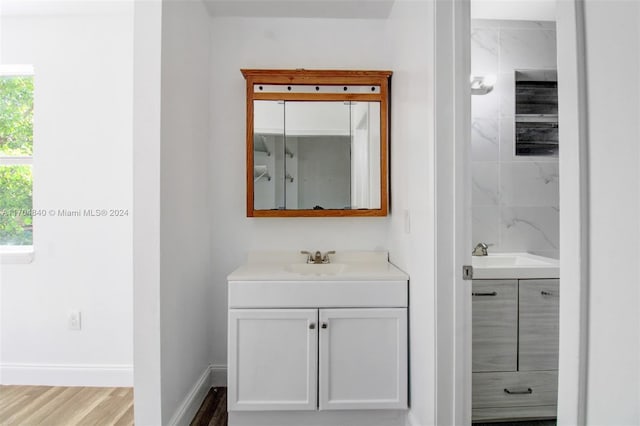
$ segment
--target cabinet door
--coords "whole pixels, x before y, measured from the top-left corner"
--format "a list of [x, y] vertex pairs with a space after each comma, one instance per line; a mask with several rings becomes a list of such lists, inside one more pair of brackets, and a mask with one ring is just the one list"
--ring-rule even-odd
[[516, 280], [473, 280], [472, 285], [472, 372], [517, 371], [517, 329], [518, 289]]
[[346, 409], [366, 409], [407, 408], [407, 308], [402, 308], [378, 309], [320, 309], [320, 331], [319, 406], [320, 410]]
[[229, 313], [229, 348], [228, 407], [229, 411], [249, 410], [315, 410], [317, 405], [317, 344], [318, 338], [317, 309], [245, 309], [231, 309]]
[[520, 280], [520, 320], [519, 324], [520, 334], [519, 370], [523, 371], [544, 370], [556, 370], [558, 366], [559, 328], [559, 279], [545, 279], [543, 280]]

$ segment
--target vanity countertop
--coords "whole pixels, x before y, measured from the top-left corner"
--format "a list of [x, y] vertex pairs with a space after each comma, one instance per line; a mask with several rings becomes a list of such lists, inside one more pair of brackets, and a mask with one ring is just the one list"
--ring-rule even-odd
[[473, 279], [536, 279], [559, 278], [560, 274], [559, 261], [556, 259], [539, 256], [528, 253], [491, 253], [486, 256], [472, 256], [473, 275]]
[[229, 308], [322, 308], [391, 307], [395, 308], [408, 306], [408, 275], [390, 263], [386, 251], [340, 251], [330, 256], [330, 264], [306, 264], [307, 256], [297, 251], [263, 251], [250, 253], [246, 264], [233, 271], [228, 277], [229, 286], [228, 297]]
[[405, 281], [409, 279], [408, 275], [389, 262], [387, 251], [338, 251], [335, 255], [330, 255], [330, 264], [306, 264], [306, 256], [297, 251], [255, 251], [249, 253], [247, 263], [238, 268], [227, 276], [229, 282], [248, 281]]

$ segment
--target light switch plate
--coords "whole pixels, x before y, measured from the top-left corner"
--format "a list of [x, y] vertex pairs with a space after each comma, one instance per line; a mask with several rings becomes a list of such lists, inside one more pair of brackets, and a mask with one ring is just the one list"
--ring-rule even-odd
[[69, 330], [72, 330], [77, 331], [81, 330], [81, 312], [78, 310], [73, 310], [75, 311], [70, 311], [68, 317], [68, 326]]

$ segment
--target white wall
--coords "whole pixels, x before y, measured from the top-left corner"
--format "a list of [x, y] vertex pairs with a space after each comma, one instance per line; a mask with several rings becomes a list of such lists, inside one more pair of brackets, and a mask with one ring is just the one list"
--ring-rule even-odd
[[211, 308], [210, 293], [210, 218], [208, 137], [209, 127], [209, 19], [201, 2], [157, 1], [136, 2], [135, 15], [135, 87], [134, 98], [135, 130], [134, 159], [135, 223], [134, 244], [135, 266], [135, 421], [141, 425], [189, 424], [210, 386], [209, 312]]
[[410, 307], [409, 311], [410, 337], [410, 409], [409, 418], [412, 425], [419, 426], [435, 424], [435, 233], [434, 225], [435, 207], [434, 75], [434, 5], [430, 2], [396, 2], [389, 19], [390, 37], [393, 48], [392, 59], [393, 67], [391, 108], [392, 113], [390, 146], [391, 198], [391, 221], [388, 230], [391, 261], [410, 274]]
[[[211, 189], [214, 202], [212, 238], [213, 242], [213, 291], [211, 308], [213, 325], [213, 364], [226, 365], [226, 275], [245, 261], [247, 251], [253, 249], [389, 249], [392, 260], [411, 275], [411, 420], [414, 425], [425, 425], [434, 423], [434, 282], [433, 271], [434, 247], [433, 208], [434, 203], [433, 84], [433, 4], [426, 2], [397, 2], [388, 20], [352, 20], [216, 18], [212, 20], [212, 116], [211, 163], [217, 165], [212, 170]], [[244, 83], [239, 68], [323, 68], [392, 69], [391, 182], [392, 211], [388, 218], [268, 219], [249, 219], [245, 218], [244, 147]]]
[[210, 342], [210, 313], [213, 307], [210, 295], [212, 267], [210, 253], [210, 207], [209, 176], [211, 169], [208, 153], [209, 135], [209, 91], [210, 75], [209, 20], [203, 2], [163, 2], [162, 16], [161, 157], [160, 184], [160, 301], [162, 402], [162, 424], [173, 424], [176, 418], [189, 423], [195, 413], [187, 398], [193, 388], [197, 393], [195, 405], [196, 411], [209, 386]]
[[587, 401], [587, 424], [640, 425], [640, 291], [639, 273], [640, 209], [640, 151], [638, 144], [640, 137], [640, 82], [640, 3], [627, 1], [585, 1], [585, 14], [588, 115], [590, 208], [590, 266]]
[[555, 258], [559, 257], [559, 170], [557, 157], [531, 156], [515, 156], [515, 94], [514, 71], [518, 69], [556, 69], [556, 34], [554, 22], [482, 20], [473, 20], [471, 39], [472, 75], [484, 76], [495, 75], [497, 80], [493, 91], [485, 95], [472, 95], [472, 135], [471, 144], [473, 244], [483, 242], [492, 245], [489, 252], [530, 252]]
[[133, 133], [134, 137], [133, 150], [133, 173], [134, 209], [133, 226], [134, 298], [134, 405], [135, 425], [162, 425], [161, 400], [161, 340], [160, 317], [160, 147], [161, 131], [161, 79], [162, 1], [153, 1], [135, 2], [134, 15], [134, 52]]
[[211, 22], [212, 32], [211, 113], [210, 162], [212, 166], [210, 179], [213, 209], [211, 218], [212, 228], [211, 286], [213, 291], [209, 305], [212, 329], [212, 359], [214, 365], [226, 365], [227, 288], [226, 276], [246, 260], [247, 251], [254, 249], [309, 249], [316, 250], [345, 249], [386, 249], [387, 231], [390, 218], [246, 218], [245, 198], [245, 83], [239, 68], [319, 68], [394, 69], [389, 57], [390, 42], [386, 36], [386, 21], [346, 19], [337, 20], [307, 19], [214, 18]]
[[[34, 182], [34, 209], [126, 209], [129, 217], [52, 217], [36, 218], [34, 236], [35, 258], [30, 265], [1, 265], [0, 276], [1, 293], [1, 383], [125, 386], [132, 385], [133, 330], [132, 323], [132, 105], [132, 6], [126, 2], [111, 5], [95, 2], [97, 13], [91, 7], [78, 12], [67, 3], [50, 2], [47, 14], [1, 16], [1, 63], [34, 64], [35, 74]], [[82, 331], [70, 331], [67, 327], [67, 314], [72, 309], [82, 310]]]

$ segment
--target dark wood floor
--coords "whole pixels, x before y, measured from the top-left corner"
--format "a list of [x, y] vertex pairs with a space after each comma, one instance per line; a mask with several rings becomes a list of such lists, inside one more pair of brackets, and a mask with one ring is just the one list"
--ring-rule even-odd
[[191, 423], [191, 426], [227, 426], [227, 387], [215, 387], [210, 389], [201, 406]]
[[530, 421], [517, 421], [494, 423], [474, 423], [473, 426], [556, 426], [557, 423], [556, 420], [534, 420]]
[[[191, 426], [227, 426], [227, 387], [211, 388], [195, 417], [191, 422]], [[477, 423], [472, 426], [556, 426], [556, 420], [539, 420], [537, 421], [511, 422], [501, 423]]]

